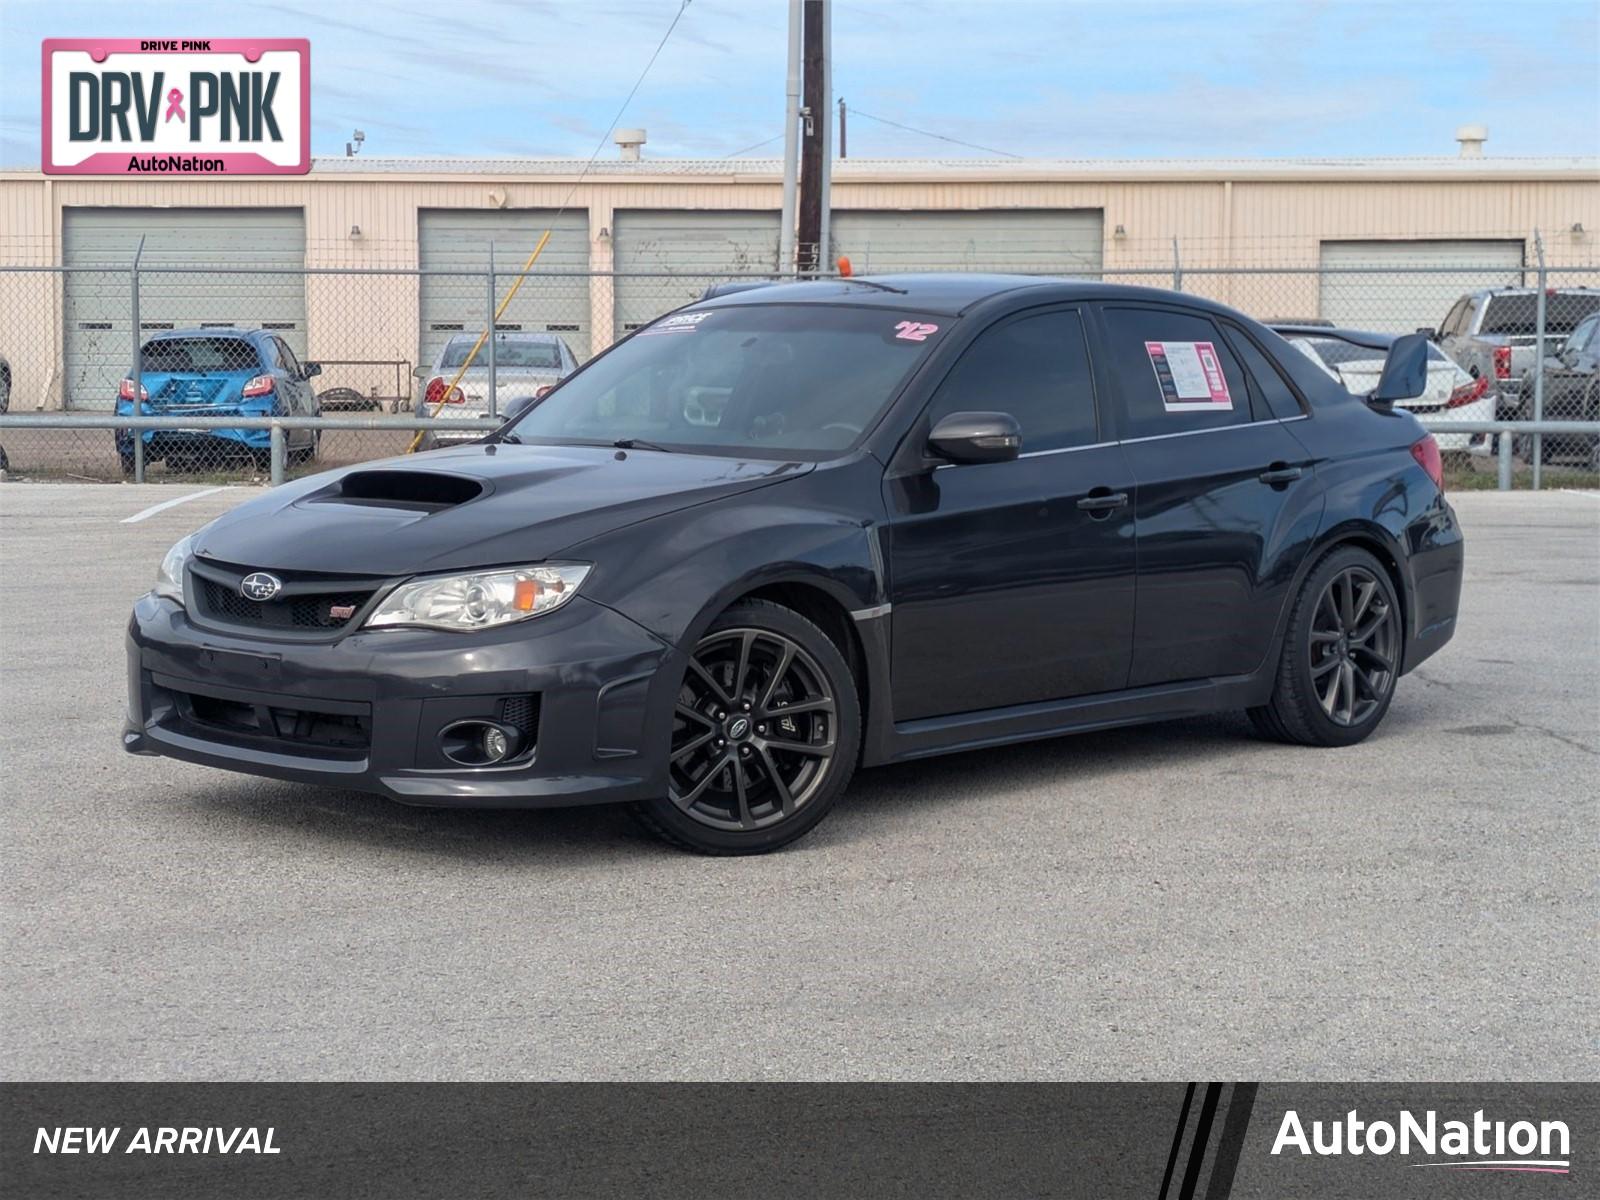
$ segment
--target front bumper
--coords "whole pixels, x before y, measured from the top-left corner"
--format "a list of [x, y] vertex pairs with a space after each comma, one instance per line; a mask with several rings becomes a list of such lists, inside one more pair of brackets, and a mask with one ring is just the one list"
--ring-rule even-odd
[[[560, 610], [530, 622], [474, 635], [422, 630], [356, 631], [332, 642], [286, 641], [221, 632], [197, 625], [179, 604], [149, 594], [136, 601], [128, 632], [128, 714], [122, 742], [130, 754], [159, 755], [246, 773], [370, 792], [415, 805], [465, 807], [544, 807], [633, 800], [664, 794], [672, 705], [685, 662], [677, 651], [622, 615], [579, 596]], [[505, 764], [469, 768], [452, 763], [440, 750], [440, 731], [461, 719], [499, 719], [506, 698], [532, 702], [531, 748]]]

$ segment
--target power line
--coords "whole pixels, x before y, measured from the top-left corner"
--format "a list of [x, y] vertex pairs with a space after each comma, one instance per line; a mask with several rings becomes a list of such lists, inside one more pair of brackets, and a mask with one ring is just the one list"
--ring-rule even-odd
[[1014, 159], [1022, 159], [1022, 155], [981, 145], [914, 127], [866, 112], [858, 107], [851, 110], [852, 115], [865, 118], [886, 125], [934, 139]]
[[749, 152], [760, 148], [782, 139], [785, 135], [779, 134], [725, 156], [729, 158], [741, 156]]

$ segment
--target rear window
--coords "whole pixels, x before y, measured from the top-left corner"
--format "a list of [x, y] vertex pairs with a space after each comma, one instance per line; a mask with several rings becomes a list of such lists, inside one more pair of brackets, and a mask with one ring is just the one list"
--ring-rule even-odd
[[[559, 348], [552, 340], [534, 339], [501, 334], [496, 336], [495, 355], [497, 367], [560, 368], [561, 362]], [[477, 339], [473, 337], [451, 340], [446, 349], [440, 365], [445, 368], [459, 368], [464, 364]], [[486, 344], [473, 360], [474, 367], [488, 368], [488, 348]]]
[[149, 373], [195, 373], [226, 372], [261, 369], [262, 364], [255, 346], [249, 341], [237, 337], [197, 336], [188, 338], [163, 339], [146, 343], [142, 355], [142, 371]]
[[[1490, 296], [1480, 327], [1481, 333], [1517, 336], [1534, 336], [1537, 332], [1537, 296], [1533, 293]], [[1569, 333], [1586, 317], [1600, 311], [1600, 292], [1593, 293], [1557, 291], [1546, 296], [1546, 333]]]

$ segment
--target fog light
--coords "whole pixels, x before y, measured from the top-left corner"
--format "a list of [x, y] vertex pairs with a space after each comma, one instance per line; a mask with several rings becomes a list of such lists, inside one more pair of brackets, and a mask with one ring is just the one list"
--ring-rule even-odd
[[509, 742], [504, 732], [495, 726], [486, 726], [482, 738], [482, 746], [486, 762], [497, 762], [505, 758], [509, 751]]
[[448, 726], [440, 732], [440, 750], [448, 760], [469, 767], [485, 767], [515, 759], [524, 746], [523, 739], [516, 729], [483, 720], [467, 719]]

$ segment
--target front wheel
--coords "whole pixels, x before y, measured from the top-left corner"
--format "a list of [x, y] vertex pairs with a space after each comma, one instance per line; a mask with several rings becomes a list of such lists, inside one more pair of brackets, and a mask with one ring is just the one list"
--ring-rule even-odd
[[1345, 746], [1361, 741], [1379, 725], [1391, 701], [1401, 666], [1403, 631], [1401, 608], [1386, 570], [1372, 555], [1356, 547], [1342, 547], [1327, 554], [1309, 574], [1297, 598], [1284, 639], [1272, 696], [1267, 704], [1248, 712], [1260, 732], [1277, 740], [1320, 746]]
[[745, 601], [724, 612], [697, 643], [677, 696], [669, 755], [669, 794], [634, 807], [635, 814], [650, 831], [687, 850], [716, 855], [762, 854], [794, 841], [819, 823], [843, 791], [855, 769], [860, 743], [860, 708], [854, 679], [841, 651], [816, 625], [790, 609], [765, 601]]

